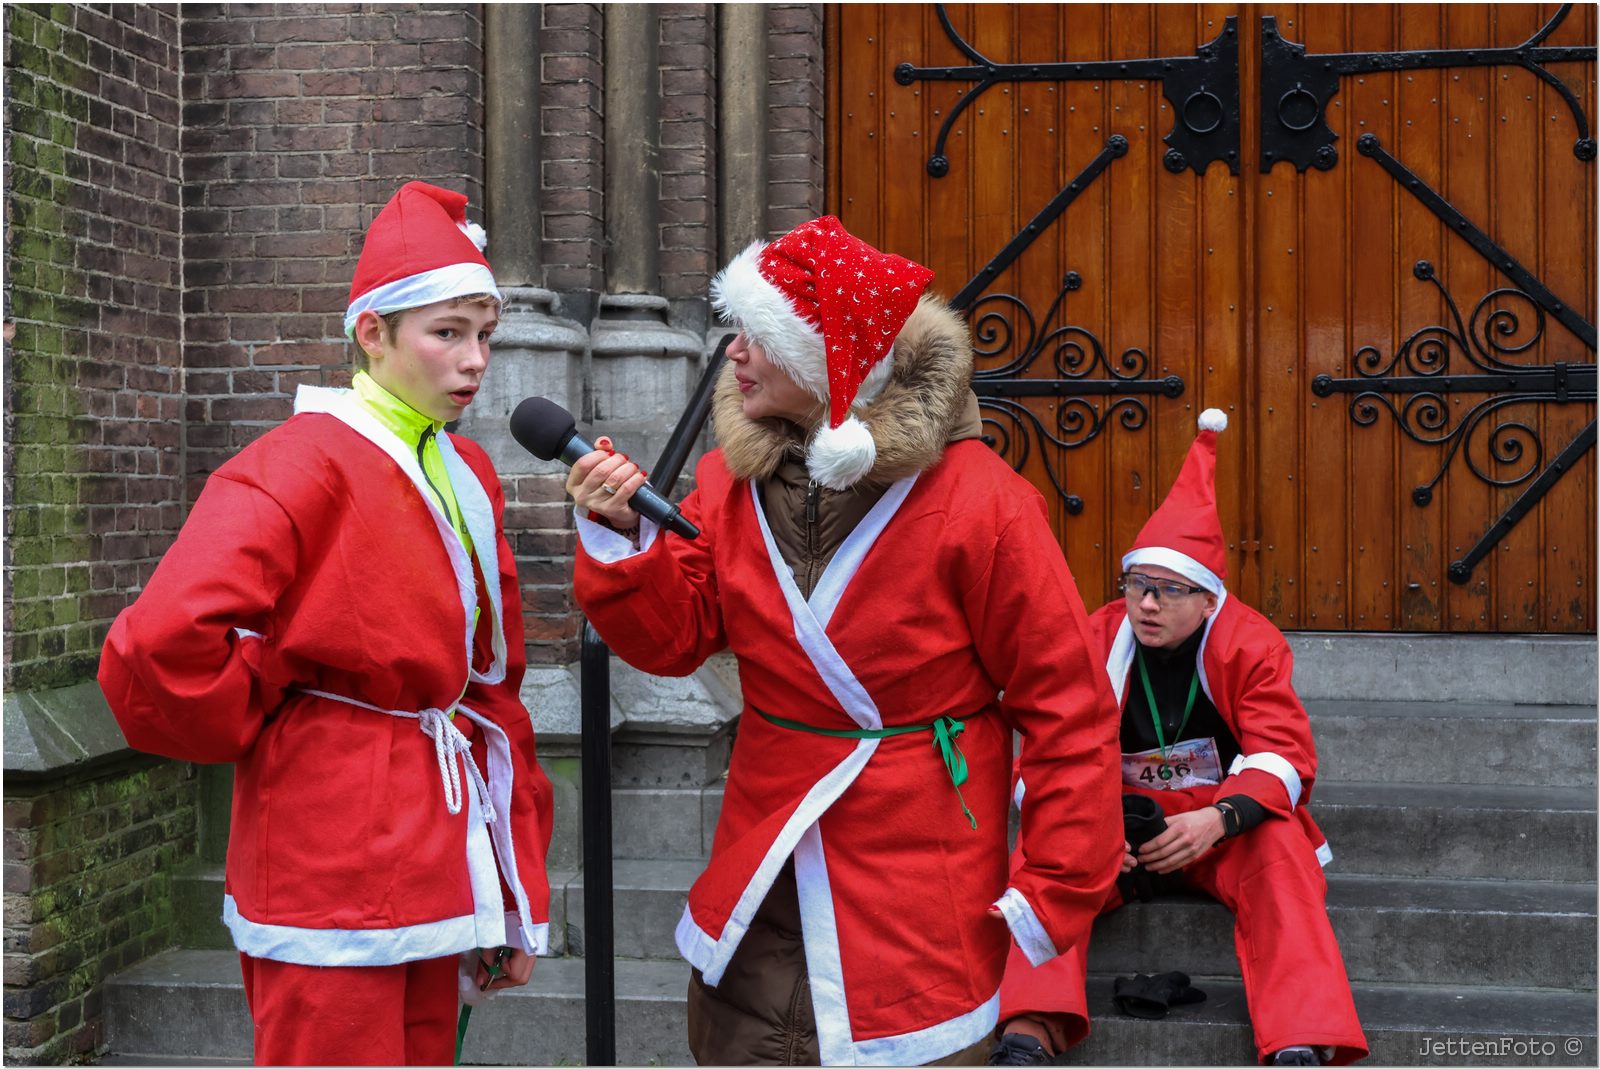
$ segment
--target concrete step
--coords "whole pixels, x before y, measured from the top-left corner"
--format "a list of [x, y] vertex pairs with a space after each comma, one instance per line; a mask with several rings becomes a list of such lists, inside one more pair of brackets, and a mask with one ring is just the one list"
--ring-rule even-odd
[[[227, 951], [181, 950], [164, 953], [108, 980], [106, 991], [106, 1035], [109, 1051], [104, 1064], [227, 1064], [251, 1058], [251, 1028], [236, 955]], [[582, 959], [541, 959], [527, 988], [507, 991], [475, 1010], [463, 1054], [465, 1063], [535, 1065], [578, 1065], [585, 1058], [584, 965]], [[618, 1064], [629, 1065], [692, 1065], [686, 1042], [685, 994], [690, 967], [678, 962], [617, 961], [615, 977]]]
[[[1357, 1011], [1370, 1047], [1369, 1065], [1594, 1065], [1596, 1058], [1596, 1013], [1593, 995], [1510, 988], [1471, 988], [1430, 985], [1354, 984]], [[1174, 1009], [1163, 1020], [1141, 1020], [1116, 1014], [1110, 999], [1114, 976], [1090, 974], [1088, 988], [1091, 1029], [1088, 1039], [1056, 1060], [1058, 1065], [1254, 1065], [1256, 1058], [1243, 990], [1238, 980], [1200, 976], [1192, 982], [1208, 996], [1204, 1003]]]
[[1320, 780], [1331, 781], [1511, 785], [1548, 784], [1575, 787], [1596, 785], [1596, 710], [1594, 706], [1525, 705], [1502, 703], [1319, 700], [1306, 702], [1318, 750]]
[[[1328, 875], [1328, 912], [1352, 981], [1536, 987], [1593, 991], [1596, 979], [1596, 890], [1593, 884], [1528, 881], [1434, 880]], [[1230, 914], [1222, 905], [1196, 894], [1130, 904], [1096, 921], [1088, 959], [1091, 971], [1120, 974], [1182, 971], [1190, 974], [1238, 976]]]
[[720, 788], [690, 789], [621, 787], [612, 791], [613, 856], [617, 858], [682, 859], [705, 858], [709, 853], [722, 793]]
[[1330, 872], [1427, 878], [1515, 879], [1594, 882], [1596, 878], [1596, 794], [1589, 787], [1534, 787], [1449, 784], [1351, 783], [1318, 781], [1311, 806], [1335, 854]]
[[1597, 699], [1597, 643], [1592, 635], [1459, 635], [1439, 634], [1290, 632], [1286, 636], [1295, 659], [1294, 684], [1302, 700], [1329, 699], [1448, 702], [1495, 702], [1595, 706]]
[[[1355, 1000], [1372, 1052], [1372, 1065], [1593, 1065], [1596, 1059], [1596, 1015], [1593, 994], [1497, 987], [1464, 988], [1453, 985], [1356, 983]], [[112, 979], [107, 988], [107, 1065], [245, 1064], [250, 1056], [250, 1028], [235, 955], [216, 951], [170, 951]], [[1252, 1065], [1253, 1048], [1243, 993], [1238, 980], [1195, 974], [1195, 985], [1207, 993], [1206, 1003], [1177, 1009], [1160, 1022], [1118, 1016], [1110, 1006], [1112, 974], [1090, 975], [1091, 1037], [1058, 1060], [1064, 1065]], [[585, 1056], [584, 975], [580, 959], [542, 959], [528, 988], [503, 993], [474, 1013], [463, 1059], [470, 1064], [581, 1065]], [[679, 962], [616, 962], [618, 1064], [678, 1066], [692, 1065], [686, 1046], [684, 996], [689, 968]]]
[[[679, 956], [673, 935], [685, 905], [689, 888], [705, 867], [705, 860], [659, 860], [615, 859], [613, 863], [613, 938], [615, 955], [624, 958], [671, 959]], [[583, 880], [581, 874], [566, 885], [565, 893], [570, 953], [583, 954]]]

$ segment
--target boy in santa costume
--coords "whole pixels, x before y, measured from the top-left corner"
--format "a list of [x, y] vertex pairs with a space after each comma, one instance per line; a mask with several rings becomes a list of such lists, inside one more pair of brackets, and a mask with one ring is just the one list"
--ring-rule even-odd
[[[1217, 435], [1228, 425], [1224, 413], [1212, 408], [1200, 414], [1199, 433], [1170, 492], [1122, 559], [1124, 597], [1101, 608], [1090, 619], [1096, 652], [1118, 700], [1123, 792], [1154, 800], [1164, 816], [1165, 830], [1136, 850], [1124, 840], [1122, 870], [1177, 875], [1184, 885], [1215, 896], [1235, 913], [1235, 941], [1259, 1056], [1270, 1064], [1345, 1064], [1366, 1056], [1367, 1048], [1325, 905], [1326, 884], [1320, 868], [1332, 855], [1308, 808], [1317, 766], [1309, 720], [1291, 685], [1292, 653], [1277, 627], [1225, 590], [1225, 549], [1214, 494]], [[1013, 953], [1001, 992], [1002, 1036], [990, 1064], [1038, 1065], [1088, 1034], [1085, 988], [1087, 938], [1041, 968]], [[1024, 767], [1017, 791], [1025, 815], [1040, 781]], [[1114, 885], [1101, 908], [1107, 912], [1123, 903], [1123, 892]]]
[[[684, 676], [724, 647], [736, 654], [745, 701], [708, 868], [693, 886], [676, 937], [693, 970], [689, 995], [690, 1048], [702, 1064], [981, 1064], [990, 1043], [1008, 947], [1039, 964], [1082, 938], [1117, 869], [1118, 812], [1111, 694], [1091, 649], [1084, 611], [1037, 492], [981, 442], [967, 327], [945, 304], [921, 295], [933, 276], [924, 266], [870, 247], [827, 216], [742, 252], [712, 283], [714, 306], [741, 327], [714, 397], [713, 426], [721, 447], [704, 457], [683, 511], [703, 532], [695, 541], [659, 530], [627, 505], [645, 473], [606, 448], [578, 460], [569, 479], [580, 537], [575, 583], [578, 602], [618, 655], [645, 672]], [[1013, 729], [1029, 738], [1025, 767], [1043, 785], [1026, 819], [1030, 849], [1008, 878], [1007, 816]]]
[[374, 219], [356, 269], [344, 325], [367, 359], [348, 391], [300, 386], [292, 416], [217, 469], [142, 594], [113, 624], [102, 655], [99, 681], [131, 746], [182, 760], [236, 763], [223, 916], [240, 953], [258, 1064], [450, 1064], [454, 1056], [459, 966], [463, 991], [525, 983], [546, 942], [548, 893], [544, 862], [551, 826], [551, 796], [519, 690], [525, 659], [515, 562], [502, 531], [503, 495], [490, 460], [476, 443], [441, 431], [471, 403], [487, 364], [500, 297], [462, 195], [416, 181], [403, 186]]

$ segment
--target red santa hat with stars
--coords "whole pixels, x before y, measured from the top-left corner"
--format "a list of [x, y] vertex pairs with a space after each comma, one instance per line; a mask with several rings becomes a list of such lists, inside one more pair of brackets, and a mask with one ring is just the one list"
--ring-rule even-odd
[[807, 449], [807, 469], [818, 482], [837, 491], [850, 487], [870, 472], [877, 456], [869, 427], [851, 412], [875, 398], [891, 376], [894, 341], [934, 275], [929, 269], [902, 257], [884, 253], [847, 232], [836, 217], [825, 216], [803, 224], [771, 243], [755, 242], [739, 255], [712, 281], [711, 294], [716, 312], [739, 325], [791, 379], [828, 404], [828, 420], [814, 432]]
[[1226, 413], [1214, 408], [1203, 411], [1198, 418], [1199, 431], [1169, 493], [1138, 534], [1131, 549], [1121, 558], [1124, 573], [1139, 563], [1169, 568], [1216, 595], [1223, 594], [1226, 572], [1225, 543], [1217, 511], [1214, 485], [1217, 436], [1228, 424]]
[[344, 322], [346, 336], [353, 338], [356, 320], [364, 310], [385, 314], [454, 298], [482, 294], [501, 297], [483, 251], [488, 243], [484, 228], [466, 220], [467, 196], [416, 180], [402, 186], [372, 221], [356, 267]]

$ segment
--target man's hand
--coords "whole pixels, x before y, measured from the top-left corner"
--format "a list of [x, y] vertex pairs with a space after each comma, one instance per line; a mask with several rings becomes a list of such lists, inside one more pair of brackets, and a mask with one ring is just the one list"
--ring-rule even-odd
[[475, 981], [480, 990], [494, 990], [525, 985], [531, 977], [537, 956], [516, 948], [506, 948], [508, 952], [501, 962], [501, 973], [491, 980], [487, 964], [495, 959], [492, 952], [483, 950], [478, 951], [478, 963], [475, 976]]
[[1138, 853], [1138, 860], [1152, 873], [1163, 874], [1175, 871], [1201, 858], [1223, 839], [1225, 830], [1221, 812], [1212, 806], [1198, 810], [1167, 816], [1165, 831], [1145, 844]]
[[1126, 874], [1132, 871], [1138, 865], [1138, 858], [1134, 855], [1131, 843], [1125, 840], [1124, 845], [1124, 852], [1120, 870], [1121, 874]]

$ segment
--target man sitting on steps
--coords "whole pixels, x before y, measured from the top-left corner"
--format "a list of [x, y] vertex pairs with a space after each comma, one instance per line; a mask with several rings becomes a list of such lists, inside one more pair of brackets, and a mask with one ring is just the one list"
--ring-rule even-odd
[[[1155, 800], [1167, 828], [1136, 850], [1125, 842], [1122, 870], [1167, 874], [1222, 901], [1235, 915], [1235, 943], [1259, 1056], [1268, 1065], [1347, 1064], [1368, 1054], [1325, 905], [1326, 885], [1321, 869], [1332, 854], [1306, 807], [1314, 780], [1317, 760], [1308, 718], [1291, 685], [1292, 657], [1284, 637], [1265, 617], [1228, 594], [1224, 586], [1225, 554], [1214, 490], [1217, 433], [1228, 423], [1221, 410], [1203, 412], [1199, 432], [1172, 490], [1122, 559], [1124, 598], [1094, 612], [1089, 623], [1122, 710], [1121, 733], [1123, 793]], [[1013, 947], [1001, 991], [1002, 1035], [989, 1064], [1038, 1065], [1088, 1035], [1085, 989], [1087, 947], [1084, 943], [1034, 969]], [[1101, 911], [1122, 905], [1124, 892], [1114, 885]], [[1026, 804], [1026, 783], [1017, 784], [1018, 804]]]

